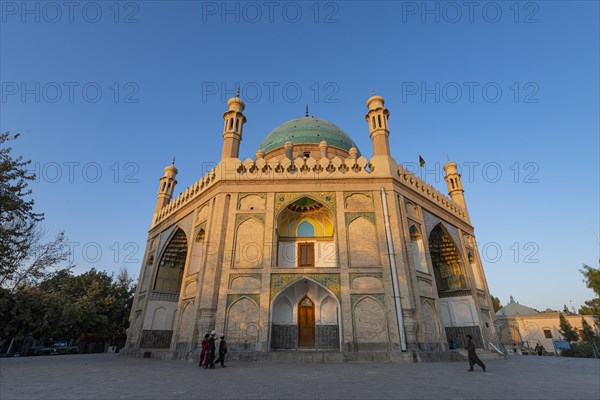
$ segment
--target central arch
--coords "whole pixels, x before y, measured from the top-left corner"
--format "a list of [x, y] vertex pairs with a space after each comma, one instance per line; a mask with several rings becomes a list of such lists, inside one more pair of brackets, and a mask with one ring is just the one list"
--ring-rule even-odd
[[284, 206], [277, 216], [276, 234], [277, 240], [277, 267], [283, 268], [337, 267], [337, 255], [334, 237], [334, 215], [328, 207], [319, 201], [307, 196], [302, 196]]
[[278, 293], [271, 302], [270, 333], [270, 350], [306, 349], [311, 350], [340, 350], [341, 338], [341, 313], [340, 304], [335, 294], [319, 283], [305, 276], [299, 276], [299, 279], [289, 285]]

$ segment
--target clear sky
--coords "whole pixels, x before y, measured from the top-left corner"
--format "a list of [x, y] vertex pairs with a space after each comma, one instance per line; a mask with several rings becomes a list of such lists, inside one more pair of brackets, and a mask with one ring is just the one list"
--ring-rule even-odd
[[471, 2], [203, 2], [197, 1], [85, 2], [0, 2], [1, 130], [22, 133], [14, 152], [32, 160], [39, 179], [33, 186], [37, 210], [45, 213], [48, 236], [64, 230], [74, 245], [74, 260], [79, 272], [94, 267], [115, 272], [124, 264], [137, 276], [155, 203], [158, 179], [175, 155], [180, 191], [194, 182], [221, 157], [222, 115], [237, 83], [247, 104], [241, 158], [252, 157], [263, 137], [278, 124], [302, 115], [308, 102], [311, 114], [337, 124], [355, 140], [364, 156], [370, 157], [372, 149], [364, 116], [372, 88], [385, 98], [390, 112], [390, 141], [395, 159], [414, 168], [420, 154], [427, 162], [424, 178], [446, 193], [441, 170], [447, 154], [462, 167], [465, 194], [491, 291], [506, 304], [511, 293], [519, 302], [539, 309], [578, 306], [593, 296], [578, 271], [583, 262], [598, 267], [599, 251], [599, 9], [597, 1]]

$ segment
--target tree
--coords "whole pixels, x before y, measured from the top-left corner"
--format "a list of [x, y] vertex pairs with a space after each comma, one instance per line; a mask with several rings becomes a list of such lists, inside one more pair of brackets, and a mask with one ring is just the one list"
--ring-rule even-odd
[[584, 315], [589, 315], [593, 316], [597, 326], [600, 327], [600, 269], [597, 269], [583, 263], [583, 269], [580, 270], [584, 277], [584, 281], [587, 287], [593, 290], [596, 295], [596, 298], [583, 302], [586, 304], [579, 309], [579, 314]]
[[495, 312], [499, 311], [502, 307], [501, 303], [499, 298], [492, 295], [491, 294], [492, 305], [493, 303], [494, 312]]
[[8, 146], [9, 142], [18, 139], [19, 134], [11, 135], [8, 131], [0, 135], [0, 276], [10, 279], [18, 267], [20, 261], [28, 255], [31, 244], [30, 237], [35, 227], [35, 223], [43, 219], [43, 214], [38, 214], [33, 211], [34, 200], [29, 197], [31, 191], [28, 187], [29, 182], [35, 179], [35, 175], [26, 169], [30, 161], [25, 161], [21, 155], [15, 158], [11, 155], [12, 148]]
[[582, 332], [583, 330], [582, 337], [583, 341], [587, 342], [591, 344], [595, 343], [598, 341], [598, 337], [595, 333], [593, 329], [590, 325], [586, 320], [586, 319], [582, 317]]
[[39, 338], [77, 339], [81, 334], [90, 333], [103, 336], [108, 339], [115, 335], [123, 335], [128, 325], [128, 319], [133, 301], [134, 288], [131, 279], [125, 276], [115, 277], [105, 272], [93, 269], [75, 277], [70, 270], [60, 270], [37, 285], [24, 285], [13, 291], [0, 288], [0, 318], [3, 322], [0, 332], [2, 338], [13, 337], [19, 340], [29, 333]]
[[579, 336], [577, 332], [573, 326], [568, 322], [563, 313], [559, 313], [559, 317], [560, 321], [559, 325], [560, 327], [559, 331], [562, 336], [566, 340], [570, 342], [575, 342], [579, 340]]
[[26, 246], [26, 250], [21, 254], [19, 258], [12, 261], [11, 269], [10, 273], [0, 275], [0, 286], [13, 291], [23, 285], [31, 285], [47, 278], [62, 269], [69, 270], [73, 267], [62, 263], [68, 259], [70, 253], [67, 245], [67, 239], [64, 232], [59, 232], [50, 242], [44, 242], [45, 232], [34, 222], [33, 229], [26, 233], [21, 240]]

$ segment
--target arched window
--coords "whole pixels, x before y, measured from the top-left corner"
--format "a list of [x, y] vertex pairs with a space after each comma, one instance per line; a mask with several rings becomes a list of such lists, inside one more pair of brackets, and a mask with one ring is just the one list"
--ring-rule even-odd
[[435, 276], [438, 290], [440, 292], [447, 292], [468, 289], [464, 273], [460, 254], [454, 242], [444, 227], [439, 223], [431, 232], [429, 238], [429, 249]]
[[201, 228], [196, 237], [196, 242], [200, 243], [204, 243], [205, 239], [205, 230]]
[[313, 225], [309, 222], [308, 221], [304, 221], [298, 225], [298, 232], [297, 236], [300, 237], [314, 237], [315, 235], [315, 229]]
[[168, 293], [179, 293], [180, 289], [187, 256], [187, 239], [183, 230], [179, 229], [171, 238], [162, 256], [158, 265], [158, 270], [156, 280], [154, 287], [154, 291]]
[[468, 253], [468, 260], [472, 270], [475, 277], [475, 279], [476, 287], [483, 290], [484, 286], [482, 277], [480, 269], [478, 266], [474, 256], [472, 252], [470, 250]]
[[423, 272], [428, 272], [426, 255], [422, 238], [418, 228], [414, 225], [411, 225], [409, 229], [410, 237], [410, 247], [412, 254], [414, 265], [416, 270]]

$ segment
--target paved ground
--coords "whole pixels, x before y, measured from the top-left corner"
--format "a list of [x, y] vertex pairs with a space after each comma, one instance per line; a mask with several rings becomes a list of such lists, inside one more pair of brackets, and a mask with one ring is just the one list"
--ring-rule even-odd
[[310, 399], [314, 398], [359, 399], [367, 398], [378, 399], [398, 398], [405, 399], [545, 399], [600, 399], [600, 360], [547, 357], [515, 356], [505, 360], [487, 361], [489, 372], [484, 373], [479, 369], [472, 373], [466, 372], [467, 364], [463, 362], [406, 364], [281, 364], [233, 362], [225, 369], [205, 370], [186, 362], [133, 358], [111, 354], [94, 354], [0, 359], [0, 396], [1, 400], [18, 399], [171, 399]]

